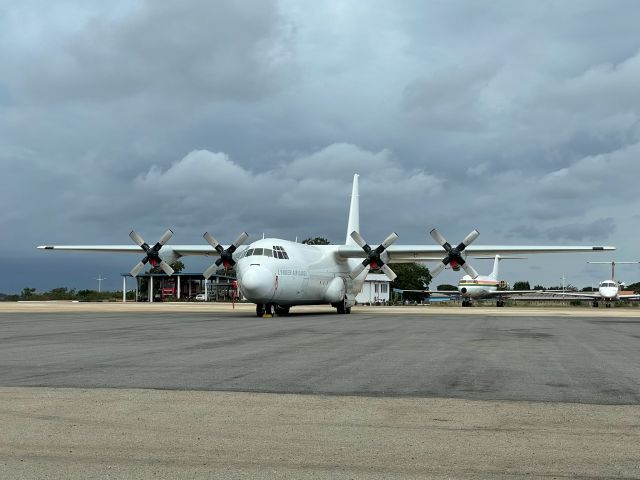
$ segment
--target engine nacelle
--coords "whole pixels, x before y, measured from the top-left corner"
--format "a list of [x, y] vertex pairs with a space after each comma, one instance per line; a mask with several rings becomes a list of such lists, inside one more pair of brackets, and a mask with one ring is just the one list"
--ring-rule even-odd
[[325, 291], [325, 300], [330, 303], [339, 302], [343, 300], [345, 296], [345, 286], [344, 279], [337, 277], [331, 280]]
[[160, 258], [166, 262], [166, 263], [171, 264], [179, 259], [181, 257], [170, 247], [164, 247], [159, 254]]

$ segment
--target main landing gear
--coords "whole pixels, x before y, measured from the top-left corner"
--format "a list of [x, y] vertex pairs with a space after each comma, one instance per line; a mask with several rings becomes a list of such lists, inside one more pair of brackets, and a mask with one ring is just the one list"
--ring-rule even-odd
[[290, 308], [289, 306], [282, 306], [271, 303], [266, 304], [256, 304], [256, 316], [264, 318], [271, 318], [275, 314], [279, 316], [284, 316], [289, 314]]
[[496, 307], [504, 307], [504, 300], [497, 300], [496, 303]]
[[592, 307], [594, 308], [598, 308], [599, 304], [597, 300], [596, 302], [595, 299], [592, 303]]
[[463, 307], [472, 307], [472, 301], [468, 299], [463, 299], [461, 305]]
[[337, 310], [337, 314], [350, 314], [351, 312], [351, 307], [348, 307], [347, 304], [346, 299], [339, 302], [332, 304]]

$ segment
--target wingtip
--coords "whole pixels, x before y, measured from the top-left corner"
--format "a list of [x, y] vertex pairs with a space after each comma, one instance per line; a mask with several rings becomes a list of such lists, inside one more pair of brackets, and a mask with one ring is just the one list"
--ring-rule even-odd
[[54, 249], [54, 247], [53, 246], [39, 245], [41, 246], [37, 246], [37, 249]]

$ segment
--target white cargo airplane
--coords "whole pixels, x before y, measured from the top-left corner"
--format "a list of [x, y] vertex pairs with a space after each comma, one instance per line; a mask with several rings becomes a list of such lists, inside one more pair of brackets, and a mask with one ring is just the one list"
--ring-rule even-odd
[[455, 295], [459, 295], [462, 299], [462, 307], [472, 306], [473, 300], [488, 299], [495, 298], [497, 307], [504, 307], [504, 298], [525, 293], [529, 293], [529, 291], [520, 291], [506, 290], [506, 284], [498, 280], [499, 274], [499, 265], [502, 260], [509, 259], [523, 259], [526, 257], [507, 257], [499, 255], [492, 257], [473, 257], [477, 259], [494, 259], [494, 264], [492, 272], [488, 275], [477, 275], [475, 278], [471, 275], [464, 275], [459, 281], [457, 287], [457, 291], [431, 290], [424, 293], [446, 295], [450, 296]]
[[607, 308], [611, 307], [612, 302], [624, 300], [640, 300], [640, 295], [636, 294], [620, 294], [622, 284], [615, 279], [615, 266], [622, 264], [640, 264], [638, 261], [628, 262], [619, 262], [613, 261], [609, 262], [603, 261], [586, 262], [592, 264], [611, 264], [611, 279], [605, 280], [600, 283], [597, 291], [593, 292], [575, 292], [543, 291], [545, 293], [586, 300], [592, 300], [592, 307], [599, 307], [599, 301], [604, 301]]
[[[203, 274], [207, 278], [219, 267], [235, 266], [239, 287], [245, 298], [256, 305], [257, 316], [268, 316], [274, 313], [286, 314], [291, 306], [329, 304], [335, 307], [338, 313], [350, 313], [357, 294], [361, 291], [368, 270], [381, 269], [392, 281], [396, 276], [387, 264], [431, 261], [441, 259], [442, 251], [439, 246], [421, 245], [392, 245], [398, 237], [395, 233], [390, 234], [377, 248], [370, 247], [360, 235], [358, 174], [354, 175], [346, 240], [344, 245], [308, 245], [275, 238], [260, 239], [247, 246], [240, 246], [249, 236], [244, 232], [229, 247], [224, 247], [208, 233], [203, 234], [209, 245], [184, 245], [164, 246], [174, 233], [169, 229], [154, 246], [150, 246], [133, 230], [129, 235], [137, 245], [87, 245], [39, 246], [40, 249], [100, 252], [119, 252], [138, 253], [143, 249], [145, 256], [130, 272], [135, 277], [147, 263], [160, 266], [169, 276], [174, 272], [168, 264], [180, 257], [191, 255], [220, 256]], [[441, 245], [447, 251], [441, 265], [449, 265], [455, 269], [463, 268], [472, 274], [463, 257], [464, 250], [475, 255], [556, 253], [606, 251], [615, 250], [612, 246], [467, 246], [479, 235], [476, 230], [455, 248], [442, 239]]]

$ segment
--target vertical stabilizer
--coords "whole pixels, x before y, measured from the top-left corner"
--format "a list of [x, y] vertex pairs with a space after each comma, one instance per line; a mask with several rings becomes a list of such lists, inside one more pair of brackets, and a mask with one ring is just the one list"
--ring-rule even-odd
[[359, 187], [358, 183], [359, 175], [354, 173], [351, 199], [345, 244], [350, 245], [356, 245], [356, 243], [350, 236], [351, 232], [355, 231], [360, 232], [359, 219]]
[[499, 264], [501, 259], [500, 255], [496, 255], [494, 260], [494, 264], [492, 274], [491, 272], [490, 276], [493, 280], [497, 280], [499, 276]]

